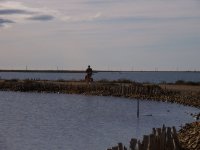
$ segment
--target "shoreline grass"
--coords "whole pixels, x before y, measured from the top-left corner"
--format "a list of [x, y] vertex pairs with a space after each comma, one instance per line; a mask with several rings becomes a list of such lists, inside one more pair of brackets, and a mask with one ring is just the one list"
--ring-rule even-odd
[[192, 106], [200, 108], [200, 85], [188, 84], [150, 84], [146, 84], [135, 82], [128, 80], [121, 80], [111, 81], [103, 80], [95, 82], [88, 84], [82, 80], [78, 81], [74, 80], [53, 80], [55, 81], [49, 80], [43, 80], [35, 79], [31, 80], [27, 79], [25, 80], [14, 79], [10, 80], [0, 80], [0, 90], [7, 91], [5, 90], [27, 92], [31, 91], [36, 92], [50, 92], [55, 93], [60, 92], [58, 93], [77, 94], [93, 95], [102, 96], [111, 96], [124, 97], [140, 99], [145, 99], [149, 100], [162, 101], [174, 103], [179, 103], [185, 105]]

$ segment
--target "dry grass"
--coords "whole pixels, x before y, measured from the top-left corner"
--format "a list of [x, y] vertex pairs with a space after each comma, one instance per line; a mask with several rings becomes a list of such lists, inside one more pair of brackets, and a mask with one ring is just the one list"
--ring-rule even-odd
[[178, 85], [172, 84], [174, 85], [168, 84], [160, 84], [159, 86], [163, 89], [171, 90], [174, 91], [178, 91], [182, 93], [180, 94], [193, 95], [200, 95], [200, 86], [198, 85], [195, 86], [191, 85]]

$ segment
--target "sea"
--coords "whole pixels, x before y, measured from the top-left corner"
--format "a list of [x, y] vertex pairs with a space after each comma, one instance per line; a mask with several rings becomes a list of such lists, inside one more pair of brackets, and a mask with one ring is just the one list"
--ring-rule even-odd
[[[162, 83], [166, 82], [169, 83], [173, 83], [179, 80], [196, 82], [200, 82], [200, 72], [194, 71], [143, 71], [132, 71], [128, 72], [124, 71], [117, 71], [113, 72], [109, 71], [111, 72], [97, 72], [93, 73], [93, 78], [95, 81], [104, 80], [112, 81], [115, 80], [120, 80], [124, 79], [138, 82], [146, 83], [150, 82], [151, 83]], [[84, 73], [74, 73], [66, 72], [68, 73], [56, 72], [0, 72], [0, 78], [3, 79], [29, 79], [50, 80], [84, 80], [86, 74]]]

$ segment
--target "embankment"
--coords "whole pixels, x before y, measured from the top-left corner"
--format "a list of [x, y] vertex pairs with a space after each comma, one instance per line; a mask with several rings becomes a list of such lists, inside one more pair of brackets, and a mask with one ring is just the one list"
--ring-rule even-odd
[[[181, 104], [200, 108], [200, 92], [198, 91], [194, 93], [190, 92], [185, 92], [181, 89], [182, 85], [177, 88], [177, 85], [165, 85], [144, 84], [133, 82], [111, 82], [107, 81], [103, 82], [94, 82], [89, 84], [82, 81], [55, 81], [33, 80], [0, 80], [0, 90], [20, 91], [23, 92], [50, 92], [59, 93], [78, 94], [93, 95], [106, 96], [129, 97], [127, 98], [145, 99], [158, 101], [162, 101]], [[172, 87], [176, 87], [175, 89]], [[188, 91], [188, 89], [185, 90]]]

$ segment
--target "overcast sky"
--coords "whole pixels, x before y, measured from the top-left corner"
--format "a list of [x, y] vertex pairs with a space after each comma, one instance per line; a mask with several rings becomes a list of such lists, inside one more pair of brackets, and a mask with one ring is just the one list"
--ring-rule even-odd
[[68, 69], [84, 69], [90, 64], [94, 69], [117, 70], [195, 70], [200, 70], [200, 0], [104, 0], [10, 0], [0, 0], [0, 69], [25, 69], [26, 65], [30, 69]]

